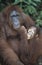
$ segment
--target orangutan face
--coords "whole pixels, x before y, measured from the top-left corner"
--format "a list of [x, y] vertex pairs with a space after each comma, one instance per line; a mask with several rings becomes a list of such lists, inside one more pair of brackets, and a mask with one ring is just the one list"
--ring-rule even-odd
[[13, 27], [13, 28], [18, 29], [20, 26], [20, 21], [19, 20], [20, 16], [18, 12], [14, 10], [14, 11], [11, 12], [10, 15], [12, 21]]

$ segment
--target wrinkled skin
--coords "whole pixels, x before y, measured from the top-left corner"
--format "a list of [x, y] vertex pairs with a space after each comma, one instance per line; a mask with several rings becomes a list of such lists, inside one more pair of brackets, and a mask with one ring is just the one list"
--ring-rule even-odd
[[[1, 32], [0, 37], [0, 54], [2, 61], [3, 59], [3, 64], [8, 65], [31, 65], [36, 63], [36, 59], [37, 60], [39, 56], [42, 56], [42, 33], [40, 29], [39, 28], [39, 32], [38, 34], [37, 32], [38, 36], [35, 35], [35, 37], [29, 40], [27, 40], [27, 29], [29, 29], [29, 27], [34, 26], [35, 26], [34, 20], [33, 22], [32, 19], [28, 16], [23, 13], [21, 9], [20, 9], [16, 6], [10, 6], [6, 8], [5, 8], [1, 15], [2, 15], [1, 19], [2, 18], [0, 22], [0, 34]], [[16, 28], [12, 27], [11, 22], [9, 16], [10, 18], [9, 14], [11, 10], [12, 11], [13, 10], [15, 10], [19, 12], [21, 16], [21, 19], [20, 17], [19, 21], [21, 25], [20, 28], [15, 30], [15, 29]], [[4, 23], [5, 21], [5, 25]], [[2, 19], [3, 19], [3, 20], [2, 21]], [[23, 25], [23, 26], [22, 27], [22, 25]]]

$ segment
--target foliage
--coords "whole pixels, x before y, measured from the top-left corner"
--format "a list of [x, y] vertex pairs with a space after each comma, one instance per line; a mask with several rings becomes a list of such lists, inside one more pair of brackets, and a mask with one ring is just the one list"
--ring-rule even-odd
[[24, 10], [22, 11], [29, 15], [36, 21], [36, 25], [42, 27], [42, 0], [0, 0], [0, 11], [5, 7], [8, 5], [12, 4], [17, 5], [18, 5]]

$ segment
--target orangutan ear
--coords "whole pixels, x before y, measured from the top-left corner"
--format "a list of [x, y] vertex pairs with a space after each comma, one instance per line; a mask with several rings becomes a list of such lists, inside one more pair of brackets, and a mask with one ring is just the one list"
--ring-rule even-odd
[[32, 39], [35, 35], [37, 30], [36, 27], [33, 26], [29, 28], [28, 31], [27, 35], [27, 39]]

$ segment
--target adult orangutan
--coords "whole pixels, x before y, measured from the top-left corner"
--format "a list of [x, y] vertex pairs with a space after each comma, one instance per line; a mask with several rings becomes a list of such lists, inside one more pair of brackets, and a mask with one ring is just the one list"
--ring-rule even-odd
[[[18, 58], [20, 56], [21, 53], [20, 53], [20, 49], [22, 49], [21, 51], [23, 50], [23, 52], [26, 52], [25, 50], [27, 50], [28, 53], [28, 48], [25, 48], [25, 45], [27, 47], [28, 45], [27, 45], [27, 34], [26, 34], [26, 30], [24, 26], [21, 25], [25, 25], [26, 24], [26, 27], [29, 27], [29, 26], [27, 26], [27, 23], [31, 25], [31, 21], [33, 22], [32, 25], [34, 25], [34, 22], [31, 20], [31, 18], [29, 19], [29, 17], [26, 16], [21, 10], [18, 6], [14, 6], [14, 5], [9, 6], [7, 8], [4, 9], [4, 11], [2, 13], [0, 13], [0, 62], [2, 62], [3, 65], [5, 64], [5, 65], [24, 65], [24, 63], [22, 63], [22, 61], [19, 60], [19, 58]], [[25, 20], [27, 23], [24, 24]], [[28, 18], [28, 20], [27, 19], [25, 19], [25, 17]], [[21, 45], [21, 43], [24, 43]], [[24, 49], [23, 46], [24, 46]], [[24, 44], [26, 44], [24, 45]], [[22, 27], [21, 26], [22, 26]], [[22, 48], [23, 48], [23, 49]], [[1, 60], [2, 59], [2, 60]]]
[[35, 22], [33, 21], [32, 20], [29, 16], [25, 15], [21, 9], [17, 6], [13, 5], [6, 7], [2, 13], [3, 14], [0, 14], [2, 17], [1, 16], [2, 19], [0, 21], [0, 55], [3, 60], [3, 64], [10, 65], [24, 65], [35, 64], [38, 57], [42, 55], [42, 34], [39, 29], [39, 33], [38, 34], [38, 30], [36, 26], [35, 27]]

